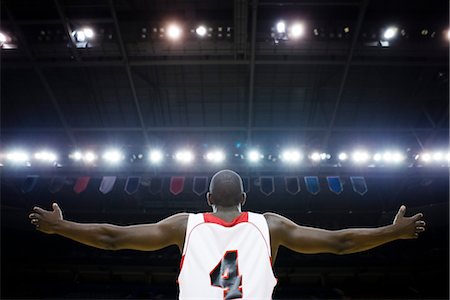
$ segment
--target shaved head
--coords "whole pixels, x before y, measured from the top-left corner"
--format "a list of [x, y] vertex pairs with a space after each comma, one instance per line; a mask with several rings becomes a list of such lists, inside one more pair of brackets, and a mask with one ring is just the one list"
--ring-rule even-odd
[[236, 172], [229, 170], [221, 170], [212, 177], [209, 189], [213, 204], [228, 207], [237, 205], [242, 202], [244, 193], [242, 180], [240, 176]]

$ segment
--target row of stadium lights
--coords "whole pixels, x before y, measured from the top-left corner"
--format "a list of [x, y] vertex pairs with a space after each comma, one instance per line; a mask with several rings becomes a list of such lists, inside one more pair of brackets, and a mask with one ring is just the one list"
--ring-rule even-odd
[[[272, 36], [275, 40], [282, 39], [297, 39], [303, 37], [306, 30], [304, 23], [300, 22], [287, 23], [284, 21], [278, 21], [272, 29]], [[183, 30], [181, 26], [173, 22], [166, 27], [159, 28], [160, 36], [163, 37], [165, 33], [170, 40], [179, 40], [183, 34]], [[73, 31], [72, 34], [77, 42], [87, 42], [95, 38], [95, 31], [90, 27], [85, 27]], [[390, 40], [396, 37], [399, 33], [404, 36], [406, 33], [405, 29], [400, 29], [395, 26], [390, 26], [385, 29], [383, 35], [383, 40], [386, 41]], [[204, 25], [200, 25], [190, 31], [200, 37], [210, 37], [213, 30], [213, 27], [207, 27]], [[227, 38], [231, 36], [231, 27], [218, 27], [217, 29], [219, 37], [226, 34]], [[9, 43], [11, 39], [6, 33], [0, 32], [0, 43], [1, 45]], [[147, 37], [147, 28], [142, 28], [142, 38]], [[420, 33], [425, 36], [430, 32], [426, 29], [422, 29]], [[350, 29], [348, 26], [343, 28], [344, 33], [350, 33]], [[319, 35], [319, 31], [316, 27], [313, 31], [314, 35]], [[450, 30], [446, 30], [446, 35], [449, 40], [450, 38]], [[153, 32], [158, 32], [158, 28], [153, 28]], [[434, 38], [435, 32], [429, 34]]]
[[[400, 164], [406, 159], [405, 155], [397, 151], [387, 151], [383, 153], [376, 153], [372, 155], [365, 151], [356, 151], [350, 154], [343, 152], [336, 155], [339, 161], [343, 162], [350, 160], [357, 164], [363, 164], [372, 161], [376, 163]], [[438, 152], [426, 152], [416, 155], [414, 159], [426, 163], [437, 163], [450, 162], [450, 153]], [[0, 159], [15, 163], [30, 163], [30, 157], [26, 151], [18, 151], [13, 151], [0, 155]], [[281, 161], [291, 164], [298, 164], [304, 159], [304, 155], [298, 150], [293, 149], [289, 149], [282, 152], [278, 157]], [[93, 164], [98, 160], [99, 156], [95, 153], [91, 151], [82, 152], [76, 151], [69, 155], [69, 158], [77, 162], [83, 162], [87, 164]], [[125, 159], [125, 155], [119, 150], [112, 149], [104, 152], [101, 158], [106, 162], [112, 164], [118, 164]], [[244, 155], [237, 154], [233, 155], [247, 160], [252, 163], [256, 163], [265, 158], [273, 160], [273, 155], [266, 156], [257, 150], [250, 150]], [[174, 160], [182, 164], [189, 164], [195, 160], [195, 156], [193, 152], [188, 150], [180, 150], [172, 156]], [[41, 151], [35, 153], [32, 158], [36, 161], [52, 163], [57, 163], [58, 157], [54, 152], [48, 151]], [[206, 153], [203, 157], [206, 161], [213, 163], [221, 163], [225, 161], [226, 157], [225, 153], [220, 150], [215, 150]], [[148, 152], [148, 160], [153, 164], [161, 164], [168, 155], [157, 149]], [[312, 162], [316, 162], [325, 161], [331, 159], [331, 155], [327, 153], [314, 152], [307, 156]], [[144, 159], [144, 154], [132, 155], [137, 159]]]

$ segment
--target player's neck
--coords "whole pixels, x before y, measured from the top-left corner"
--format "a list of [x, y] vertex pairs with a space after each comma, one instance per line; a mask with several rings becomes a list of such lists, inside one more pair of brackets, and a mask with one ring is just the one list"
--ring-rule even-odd
[[241, 213], [241, 205], [239, 204], [240, 205], [228, 207], [224, 206], [219, 206], [215, 205], [211, 208], [213, 208], [213, 213], [216, 214], [232, 215], [236, 215]]

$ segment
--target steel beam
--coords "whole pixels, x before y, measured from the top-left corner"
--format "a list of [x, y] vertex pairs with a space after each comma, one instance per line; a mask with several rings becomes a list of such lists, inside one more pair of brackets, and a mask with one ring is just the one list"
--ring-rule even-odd
[[[371, 133], [403, 133], [413, 135], [418, 132], [425, 133], [430, 133], [434, 131], [441, 132], [449, 132], [449, 128], [412, 128], [408, 127], [396, 128], [391, 128], [375, 127], [371, 128], [349, 127], [334, 127], [331, 131], [342, 133], [362, 132]], [[146, 132], [231, 132], [235, 131], [242, 132], [247, 132], [248, 127], [231, 127], [227, 126], [221, 127], [208, 127], [150, 127], [146, 128]], [[329, 127], [252, 127], [252, 131], [257, 132], [324, 132], [328, 131]], [[74, 127], [70, 129], [74, 132], [137, 132], [143, 129], [140, 127]], [[2, 128], [2, 132], [7, 133], [30, 133], [63, 132], [64, 128], [55, 127], [39, 128], [33, 127], [35, 128]]]
[[251, 36], [250, 69], [249, 80], [248, 103], [248, 113], [247, 136], [247, 145], [252, 145], [252, 136], [253, 114], [254, 88], [255, 65], [256, 47], [256, 34], [257, 20], [258, 4], [258, 0], [253, 0], [252, 5], [252, 21]]
[[339, 88], [338, 94], [335, 103], [333, 111], [329, 125], [329, 128], [325, 136], [322, 144], [325, 149], [327, 148], [332, 130], [334, 126], [338, 111], [342, 98], [344, 90], [347, 80], [353, 56], [362, 26], [363, 22], [367, 9], [369, 0], [363, 0], [361, 4], [355, 31], [347, 58], [344, 71]]
[[66, 35], [68, 38], [70, 42], [72, 49], [72, 51], [77, 61], [80, 61], [81, 59], [77, 50], [77, 47], [75, 38], [73, 34], [72, 33], [73, 31], [71, 27], [68, 19], [65, 14], [63, 10], [63, 8], [59, 2], [59, 0], [54, 0], [54, 3], [58, 12], [59, 17], [61, 22], [64, 27]]
[[59, 119], [63, 127], [64, 131], [68, 137], [70, 142], [75, 146], [77, 143], [72, 131], [64, 115], [57, 99], [52, 90], [48, 81], [39, 66], [35, 63], [35, 59], [29, 48], [28, 44], [16, 22], [14, 17], [11, 12], [9, 8], [6, 8], [7, 15], [20, 43], [22, 45], [21, 49], [26, 55], [30, 61], [32, 67], [36, 73], [50, 99], [53, 106], [57, 113]]
[[118, 20], [115, 9], [113, 0], [109, 0], [109, 5], [112, 17], [113, 17], [117, 38], [119, 43], [120, 49], [123, 59], [124, 65], [131, 90], [136, 109], [139, 120], [146, 143], [150, 145], [150, 140], [147, 133], [145, 129], [145, 124], [141, 108], [137, 94], [134, 82], [132, 75], [127, 52], [122, 37]]

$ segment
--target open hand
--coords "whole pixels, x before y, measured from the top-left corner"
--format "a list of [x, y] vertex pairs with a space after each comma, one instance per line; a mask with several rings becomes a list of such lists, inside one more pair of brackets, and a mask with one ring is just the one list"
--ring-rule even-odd
[[418, 238], [420, 233], [425, 231], [425, 227], [426, 223], [422, 219], [424, 214], [418, 213], [411, 217], [404, 217], [406, 210], [406, 206], [402, 205], [399, 210], [394, 219], [393, 223], [399, 231], [400, 239], [407, 239]]
[[29, 219], [31, 219], [31, 224], [35, 225], [37, 230], [41, 231], [48, 234], [52, 234], [55, 233], [55, 230], [59, 223], [63, 220], [62, 211], [56, 203], [52, 204], [53, 211], [48, 211], [43, 209], [39, 207], [34, 207], [33, 212], [29, 214]]

